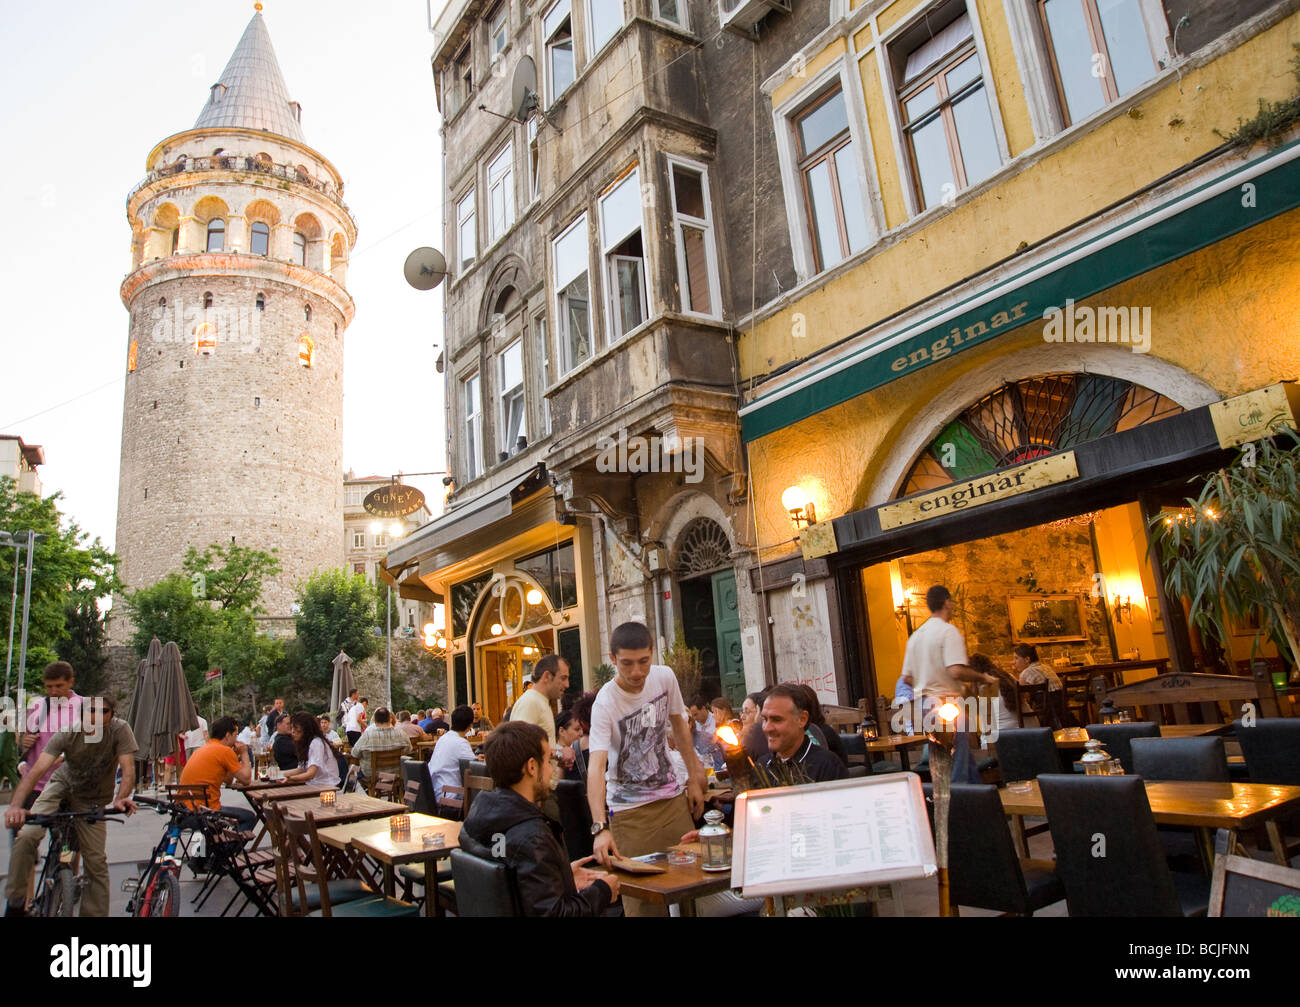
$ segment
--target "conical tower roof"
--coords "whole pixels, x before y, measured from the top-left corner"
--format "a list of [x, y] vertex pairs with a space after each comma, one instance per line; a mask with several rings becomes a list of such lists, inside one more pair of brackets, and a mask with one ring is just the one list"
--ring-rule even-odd
[[195, 128], [230, 127], [263, 130], [305, 144], [305, 139], [294, 107], [291, 103], [266, 25], [259, 10], [250, 21], [195, 124]]

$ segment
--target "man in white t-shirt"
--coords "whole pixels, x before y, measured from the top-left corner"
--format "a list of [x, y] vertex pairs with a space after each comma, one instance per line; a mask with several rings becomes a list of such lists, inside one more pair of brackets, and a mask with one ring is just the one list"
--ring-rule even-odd
[[355, 745], [365, 728], [366, 724], [366, 711], [369, 699], [362, 697], [350, 706], [344, 716], [344, 729], [350, 745]]
[[197, 715], [198, 727], [185, 735], [185, 746], [187, 758], [192, 755], [208, 741], [208, 723], [201, 715]]
[[536, 664], [532, 674], [533, 687], [522, 694], [511, 709], [509, 721], [522, 721], [532, 723], [546, 731], [548, 738], [553, 748], [555, 744], [555, 704], [569, 687], [570, 669], [568, 662], [557, 654], [546, 654]]
[[[705, 774], [692, 743], [680, 686], [671, 668], [652, 664], [653, 640], [645, 624], [630, 622], [618, 626], [611, 636], [611, 660], [617, 675], [600, 689], [592, 706], [588, 798], [592, 817], [593, 853], [600, 864], [608, 866], [610, 855], [632, 857], [665, 850], [694, 828], [694, 817], [704, 813]], [[688, 778], [685, 788], [675, 775], [667, 741], [670, 731], [687, 766]], [[666, 907], [656, 907], [624, 896], [625, 915], [667, 915]]]
[[[927, 590], [926, 601], [932, 616], [913, 632], [906, 645], [901, 679], [912, 688], [922, 707], [922, 714], [943, 698], [961, 699], [963, 693], [963, 682], [997, 684], [996, 676], [975, 671], [968, 663], [965, 642], [960, 631], [949, 622], [956, 607], [946, 586], [934, 585]], [[980, 782], [970, 751], [967, 732], [963, 729], [956, 732], [952, 782]], [[965, 727], [959, 720], [956, 726]]]
[[435, 801], [440, 803], [446, 786], [462, 786], [460, 763], [462, 759], [473, 760], [475, 756], [466, 736], [473, 728], [474, 717], [472, 709], [466, 705], [460, 705], [452, 711], [449, 730], [438, 739], [429, 762], [428, 770], [434, 791]]

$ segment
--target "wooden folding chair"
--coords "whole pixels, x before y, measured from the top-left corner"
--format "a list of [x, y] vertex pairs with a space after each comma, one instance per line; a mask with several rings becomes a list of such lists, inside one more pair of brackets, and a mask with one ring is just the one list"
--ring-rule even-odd
[[380, 782], [382, 777], [387, 777], [387, 794], [394, 794], [394, 780], [400, 777], [400, 768], [403, 749], [389, 749], [370, 752], [370, 772], [367, 777], [367, 793], [373, 797], [385, 792]]
[[491, 777], [477, 774], [467, 770], [464, 779], [465, 786], [464, 805], [464, 816], [468, 818], [475, 792], [490, 791], [496, 788]]
[[[305, 838], [309, 851], [307, 863], [296, 867], [299, 881], [300, 897], [304, 906], [310, 907], [310, 896], [314, 896], [318, 907], [308, 911], [307, 915], [324, 917], [345, 916], [414, 916], [420, 914], [417, 907], [403, 901], [368, 891], [342, 901], [339, 894], [351, 895], [359, 888], [364, 890], [364, 886], [355, 874], [349, 877], [333, 877], [327, 864], [312, 812], [307, 811], [303, 820], [290, 819], [285, 822], [287, 834]], [[308, 883], [313, 884], [315, 889], [308, 889]]]

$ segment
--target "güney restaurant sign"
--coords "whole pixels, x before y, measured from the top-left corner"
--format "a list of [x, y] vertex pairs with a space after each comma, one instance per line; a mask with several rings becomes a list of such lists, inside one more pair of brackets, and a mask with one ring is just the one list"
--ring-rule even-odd
[[418, 511], [425, 506], [425, 496], [418, 488], [394, 482], [374, 490], [364, 498], [363, 507], [366, 512], [381, 517], [402, 517]]

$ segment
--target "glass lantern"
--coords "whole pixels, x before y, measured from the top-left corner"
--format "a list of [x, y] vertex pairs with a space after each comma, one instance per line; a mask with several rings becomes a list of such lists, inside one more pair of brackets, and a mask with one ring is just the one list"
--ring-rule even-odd
[[704, 858], [702, 866], [705, 870], [723, 870], [731, 867], [733, 837], [731, 831], [723, 822], [724, 817], [721, 811], [713, 810], [705, 814], [706, 825], [699, 830], [699, 841], [704, 845]]
[[1107, 698], [1101, 704], [1098, 710], [1099, 722], [1103, 724], [1111, 724], [1120, 722], [1120, 714], [1115, 708], [1113, 700]]
[[860, 726], [860, 732], [861, 736], [866, 743], [878, 739], [878, 731], [876, 723], [873, 717], [869, 714], [865, 714]]
[[1083, 764], [1085, 775], [1112, 775], [1112, 757], [1103, 750], [1101, 741], [1097, 739], [1090, 739], [1085, 745], [1085, 753], [1079, 761]]

